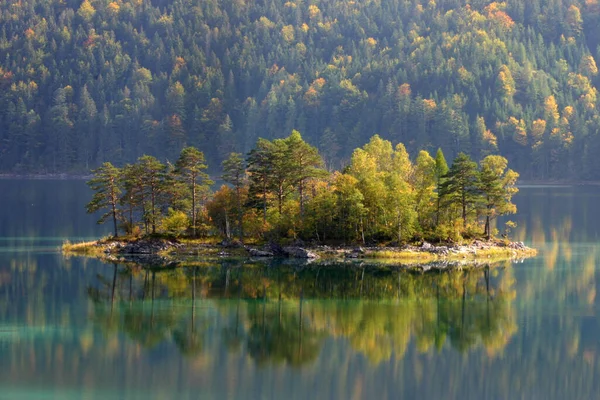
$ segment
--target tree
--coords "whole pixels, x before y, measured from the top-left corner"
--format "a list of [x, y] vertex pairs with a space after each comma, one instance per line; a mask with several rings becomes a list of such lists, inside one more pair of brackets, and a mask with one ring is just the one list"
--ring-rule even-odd
[[440, 224], [439, 223], [439, 219], [441, 208], [441, 191], [442, 185], [445, 181], [445, 177], [449, 170], [448, 166], [441, 148], [438, 148], [435, 159], [435, 167], [434, 171], [436, 188], [437, 197], [436, 218], [436, 225]]
[[121, 185], [125, 191], [124, 192], [120, 199], [120, 204], [126, 207], [127, 216], [126, 231], [130, 234], [134, 232], [134, 213], [137, 208], [141, 208], [141, 214], [144, 215], [145, 198], [144, 195], [144, 184], [142, 177], [141, 165], [137, 163], [135, 164], [128, 164], [123, 167], [121, 175]]
[[336, 199], [335, 213], [340, 233], [345, 240], [352, 240], [361, 237], [364, 244], [365, 241], [362, 222], [365, 211], [363, 202], [364, 198], [361, 192], [358, 188], [358, 180], [351, 175], [335, 172], [332, 177]]
[[427, 151], [421, 150], [415, 161], [414, 174], [413, 172], [412, 181], [415, 192], [415, 210], [418, 216], [421, 227], [425, 225], [428, 217], [430, 218], [434, 211], [435, 203], [434, 204], [436, 181], [436, 162]]
[[242, 242], [244, 237], [243, 228], [243, 210], [241, 204], [241, 189], [246, 183], [246, 171], [244, 167], [244, 161], [240, 153], [231, 153], [227, 159], [223, 161], [223, 174], [222, 179], [234, 187], [236, 194], [236, 199], [238, 211], [238, 227], [239, 237]]
[[269, 179], [269, 185], [276, 196], [278, 208], [278, 214], [282, 216], [282, 208], [284, 201], [294, 188], [293, 184], [294, 184], [296, 178], [293, 174], [293, 161], [290, 157], [289, 147], [286, 139], [275, 139], [271, 145], [271, 149], [269, 153], [269, 164], [271, 168]]
[[442, 183], [440, 193], [444, 203], [450, 207], [458, 206], [461, 211], [461, 215], [463, 222], [463, 228], [467, 227], [467, 215], [470, 209], [474, 209], [479, 197], [479, 177], [477, 165], [469, 156], [464, 153], [460, 153], [455, 159], [449, 171], [445, 176], [446, 180]]
[[480, 163], [481, 167], [479, 182], [479, 187], [483, 197], [485, 224], [484, 234], [489, 241], [491, 237], [490, 221], [500, 215], [513, 214], [517, 211], [515, 204], [511, 202], [512, 196], [518, 192], [515, 184], [519, 174], [512, 170], [507, 168], [508, 162], [504, 157], [496, 155], [491, 155], [484, 158]]
[[186, 147], [181, 152], [180, 156], [175, 165], [175, 175], [180, 179], [186, 183], [192, 200], [191, 209], [192, 226], [193, 236], [196, 236], [197, 206], [198, 194], [199, 190], [208, 190], [209, 186], [213, 183], [204, 171], [207, 167], [203, 153], [194, 147]]
[[259, 192], [262, 197], [263, 223], [266, 223], [267, 213], [267, 195], [269, 190], [270, 178], [273, 169], [271, 153], [273, 146], [271, 142], [263, 138], [259, 138], [255, 147], [249, 152], [247, 161], [249, 177], [250, 179], [250, 196], [255, 197]]
[[156, 227], [160, 211], [159, 205], [160, 197], [166, 190], [164, 183], [166, 176], [166, 166], [156, 159], [155, 157], [144, 155], [138, 159], [138, 162], [140, 170], [140, 176], [143, 183], [143, 188], [144, 198], [150, 201], [149, 207], [145, 208], [146, 214], [144, 217], [146, 223], [150, 223], [152, 234], [156, 233]]
[[98, 224], [104, 223], [108, 218], [112, 217], [114, 228], [114, 236], [118, 238], [118, 230], [117, 221], [119, 214], [117, 207], [121, 190], [119, 186], [119, 180], [121, 172], [118, 168], [114, 167], [110, 162], [105, 162], [102, 166], [92, 171], [95, 176], [87, 183], [95, 193], [91, 201], [87, 204], [86, 208], [88, 213], [93, 213], [103, 209], [109, 209], [98, 219]]
[[307, 143], [302, 139], [301, 135], [297, 130], [293, 130], [289, 137], [285, 139], [287, 147], [287, 160], [291, 163], [289, 172], [293, 185], [297, 187], [299, 195], [300, 209], [301, 216], [304, 216], [304, 191], [307, 180], [320, 177], [324, 177], [326, 173], [322, 168], [324, 163], [316, 148]]

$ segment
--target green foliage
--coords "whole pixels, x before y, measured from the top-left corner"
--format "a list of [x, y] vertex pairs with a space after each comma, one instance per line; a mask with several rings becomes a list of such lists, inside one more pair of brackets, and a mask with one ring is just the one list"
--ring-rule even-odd
[[244, 240], [244, 224], [243, 220], [244, 212], [241, 204], [246, 200], [242, 193], [246, 183], [247, 174], [244, 165], [244, 160], [240, 153], [231, 153], [227, 159], [223, 161], [223, 180], [234, 187], [238, 212], [238, 232], [240, 240]]
[[[175, 165], [174, 176], [175, 174], [175, 183], [171, 188], [171, 193], [176, 195], [179, 193], [185, 199], [189, 199], [191, 204], [188, 212], [191, 217], [193, 235], [196, 236], [197, 222], [197, 209], [202, 195], [208, 193], [210, 185], [214, 183], [204, 171], [207, 167], [203, 153], [194, 147], [186, 147], [181, 150], [181, 153]], [[178, 187], [176, 183], [178, 181], [183, 184]]]
[[114, 237], [118, 236], [117, 220], [119, 215], [119, 211], [117, 207], [121, 190], [119, 186], [119, 182], [121, 171], [109, 162], [105, 162], [102, 166], [97, 169], [93, 170], [94, 177], [90, 180], [87, 183], [95, 193], [91, 201], [87, 204], [86, 208], [88, 213], [92, 213], [106, 209], [105, 213], [101, 215], [98, 224], [104, 223], [108, 218], [112, 219], [114, 227]]
[[429, 230], [435, 225], [436, 205], [437, 195], [435, 191], [436, 187], [436, 162], [427, 151], [421, 150], [416, 159], [413, 174], [410, 182], [415, 189], [415, 211], [418, 217], [419, 225], [425, 230]]
[[167, 233], [173, 235], [177, 237], [183, 235], [188, 228], [190, 223], [188, 216], [183, 212], [174, 210], [169, 207], [167, 215], [163, 218], [161, 222], [162, 226], [162, 230]]
[[[136, 162], [140, 154], [151, 154], [161, 161], [174, 160], [182, 149], [192, 145], [204, 153], [214, 173], [231, 152], [248, 153], [260, 135], [273, 143], [295, 128], [301, 131], [305, 142], [318, 147], [329, 168], [340, 167], [350, 159], [357, 144], [366, 142], [376, 131], [385, 140], [405, 143], [410, 154], [442, 148], [451, 159], [463, 152], [478, 160], [482, 155], [501, 154], [525, 177], [536, 179], [560, 178], [599, 179], [600, 161], [595, 155], [600, 148], [600, 109], [598, 105], [597, 49], [600, 42], [600, 16], [596, 2], [579, 0], [483, 2], [446, 0], [424, 3], [416, 0], [358, 1], [347, 4], [338, 0], [306, 2], [174, 1], [145, 2], [49, 1], [0, 2], [0, 170], [14, 172], [86, 172], [108, 160], [119, 167]], [[300, 186], [288, 184], [275, 200], [280, 204]]]
[[467, 219], [468, 215], [476, 210], [477, 203], [479, 199], [478, 187], [479, 183], [479, 175], [476, 163], [466, 154], [460, 153], [454, 161], [448, 172], [445, 176], [445, 180], [441, 185], [439, 194], [445, 207], [452, 213], [459, 213], [463, 222], [463, 228], [467, 229]]
[[[259, 139], [247, 159], [248, 169], [243, 169], [244, 162], [239, 154], [233, 153], [224, 164], [226, 180], [233, 186], [224, 185], [208, 199], [208, 180], [203, 154], [194, 148], [184, 148], [175, 166], [163, 164], [155, 158], [146, 155], [120, 170], [107, 163], [95, 171], [95, 177], [88, 182], [96, 193], [88, 206], [89, 213], [108, 208], [101, 221], [112, 215], [116, 227], [117, 217], [124, 216], [122, 225], [129, 235], [138, 235], [143, 223], [147, 233], [181, 236], [191, 226], [191, 236], [217, 234], [231, 239], [237, 228], [240, 239], [304, 239], [321, 241], [406, 243], [416, 238], [456, 240], [481, 236], [481, 216], [485, 222], [485, 236], [491, 237], [490, 221], [498, 216], [517, 212], [511, 198], [517, 191], [515, 184], [519, 175], [508, 168], [508, 161], [500, 156], [490, 155], [482, 160], [480, 169], [465, 153], [459, 154], [449, 170], [440, 151], [435, 160], [425, 151], [420, 152], [413, 163], [403, 144], [396, 145], [375, 135], [364, 147], [355, 150], [345, 173], [337, 171], [329, 174], [319, 167], [323, 164], [318, 151], [302, 141], [299, 132], [294, 131], [288, 138], [271, 141]], [[443, 220], [437, 220], [437, 205], [440, 201], [445, 211]], [[261, 201], [262, 220], [256, 204]], [[440, 181], [439, 193], [434, 189]], [[437, 175], [446, 169], [444, 177]], [[199, 193], [203, 200], [197, 203]], [[192, 198], [190, 211], [188, 197]]]
[[518, 192], [518, 188], [515, 185], [519, 175], [515, 172], [507, 168], [508, 162], [503, 156], [488, 156], [481, 161], [481, 169], [479, 183], [480, 188], [483, 199], [483, 213], [486, 219], [484, 233], [489, 239], [491, 236], [491, 230], [490, 221], [500, 215], [513, 214], [517, 211], [516, 207], [511, 201], [512, 196]]

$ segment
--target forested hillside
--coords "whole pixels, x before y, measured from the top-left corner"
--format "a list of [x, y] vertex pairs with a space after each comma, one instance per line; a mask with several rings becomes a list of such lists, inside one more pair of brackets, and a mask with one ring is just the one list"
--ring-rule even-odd
[[12, 0], [0, 2], [0, 170], [7, 172], [84, 172], [108, 160], [120, 166], [147, 153], [174, 162], [184, 146], [195, 146], [205, 153], [210, 169], [218, 174], [221, 161], [234, 151], [247, 153], [260, 137], [271, 139], [288, 136], [293, 128], [318, 149], [330, 168], [346, 165], [352, 152], [375, 134], [405, 146], [411, 154], [441, 147], [450, 160], [462, 150], [478, 160], [489, 154], [503, 154], [523, 177], [534, 179], [568, 178], [600, 179], [600, 108], [597, 101], [598, 73], [596, 61], [600, 55], [600, 5], [598, 0], [509, 0], [503, 3], [475, 0], [213, 0]]

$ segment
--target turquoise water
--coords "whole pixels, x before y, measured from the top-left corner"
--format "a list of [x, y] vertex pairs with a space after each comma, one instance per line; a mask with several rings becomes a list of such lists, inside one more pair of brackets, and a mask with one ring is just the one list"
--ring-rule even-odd
[[411, 398], [444, 399], [590, 399], [600, 394], [600, 329], [597, 293], [599, 257], [598, 235], [600, 187], [524, 187], [516, 199], [520, 213], [510, 218], [518, 223], [513, 237], [540, 248], [539, 257], [475, 270], [424, 276], [362, 262], [343, 269], [336, 265], [270, 262], [202, 261], [175, 269], [144, 269], [138, 266], [108, 265], [95, 260], [63, 257], [55, 250], [65, 238], [76, 240], [100, 236], [109, 231], [83, 212], [90, 194], [82, 181], [4, 181], [0, 181], [3, 206], [0, 215], [0, 399], [218, 399]]

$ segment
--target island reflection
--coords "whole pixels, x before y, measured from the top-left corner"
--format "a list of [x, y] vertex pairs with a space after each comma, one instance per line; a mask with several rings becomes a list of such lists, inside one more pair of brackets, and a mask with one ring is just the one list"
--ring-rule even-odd
[[183, 355], [193, 357], [212, 352], [221, 346], [229, 352], [246, 354], [259, 365], [285, 363], [297, 366], [309, 364], [318, 358], [325, 340], [342, 339], [348, 342], [354, 351], [361, 353], [374, 365], [393, 357], [402, 358], [411, 341], [415, 340], [420, 351], [440, 350], [447, 345], [460, 352], [482, 347], [492, 356], [501, 352], [517, 330], [514, 307], [515, 291], [512, 269], [501, 265], [487, 265], [467, 270], [452, 269], [425, 273], [393, 267], [362, 263], [342, 268], [338, 265], [316, 265], [296, 263], [222, 261], [201, 266], [145, 267], [138, 265], [113, 265], [112, 279], [100, 275], [88, 286], [88, 297], [94, 301], [90, 314], [94, 324], [109, 338], [122, 334], [147, 350], [172, 343]]

